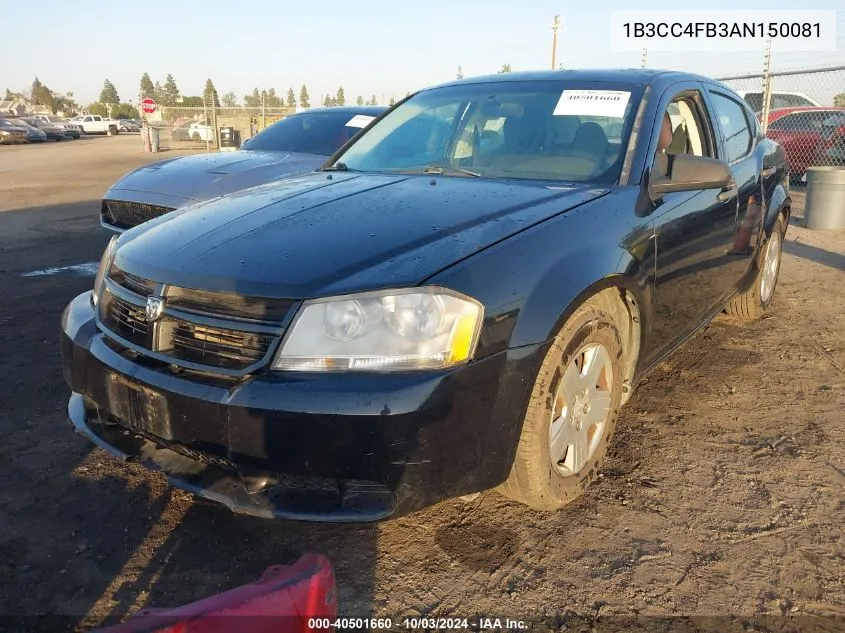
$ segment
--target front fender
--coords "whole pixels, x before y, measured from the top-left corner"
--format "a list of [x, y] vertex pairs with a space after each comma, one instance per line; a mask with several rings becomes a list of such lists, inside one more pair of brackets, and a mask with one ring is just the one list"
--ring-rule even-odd
[[612, 285], [622, 286], [631, 291], [640, 304], [641, 330], [645, 333], [651, 308], [654, 279], [654, 242], [651, 219], [637, 217], [634, 210], [636, 188], [624, 188], [536, 225], [457, 264], [427, 281], [455, 289], [481, 301], [485, 307], [485, 322], [476, 356], [480, 357], [507, 348], [514, 348], [542, 343], [554, 336], [562, 324], [586, 296]]

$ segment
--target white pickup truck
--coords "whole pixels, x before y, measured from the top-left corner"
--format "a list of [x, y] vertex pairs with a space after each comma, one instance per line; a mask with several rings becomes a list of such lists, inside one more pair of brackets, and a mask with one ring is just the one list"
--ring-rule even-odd
[[76, 117], [70, 120], [81, 126], [85, 134], [97, 134], [118, 135], [120, 122], [97, 115], [85, 115]]

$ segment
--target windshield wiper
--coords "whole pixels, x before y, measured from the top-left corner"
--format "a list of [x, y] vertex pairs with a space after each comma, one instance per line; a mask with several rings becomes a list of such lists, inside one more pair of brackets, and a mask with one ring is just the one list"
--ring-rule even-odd
[[446, 166], [433, 164], [426, 167], [422, 172], [428, 174], [447, 175], [445, 174], [456, 175], [458, 174], [475, 177], [481, 177], [481, 174], [468, 170], [451, 166]]

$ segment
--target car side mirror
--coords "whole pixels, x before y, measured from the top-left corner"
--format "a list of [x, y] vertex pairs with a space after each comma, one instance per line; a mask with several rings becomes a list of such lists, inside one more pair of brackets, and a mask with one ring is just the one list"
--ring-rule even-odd
[[684, 154], [668, 155], [668, 173], [664, 175], [653, 174], [649, 182], [649, 189], [650, 197], [655, 200], [668, 193], [686, 191], [710, 189], [720, 189], [729, 186], [733, 179], [732, 173], [728, 164], [723, 161], [714, 158]]

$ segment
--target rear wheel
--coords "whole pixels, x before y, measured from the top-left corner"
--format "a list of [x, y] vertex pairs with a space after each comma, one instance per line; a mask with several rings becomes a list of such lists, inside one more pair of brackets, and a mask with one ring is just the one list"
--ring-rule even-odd
[[752, 321], [760, 318], [771, 304], [778, 278], [782, 253], [782, 244], [785, 227], [783, 218], [778, 218], [758, 257], [757, 270], [754, 280], [748, 289], [734, 296], [725, 307], [725, 311], [730, 315], [743, 321]]
[[558, 509], [580, 497], [590, 482], [595, 479], [614, 431], [621, 402], [624, 375], [622, 338], [611, 314], [598, 303], [594, 305], [588, 301], [577, 310], [558, 333], [540, 368], [531, 395], [514, 461], [509, 478], [499, 489], [502, 494], [537, 509]]

